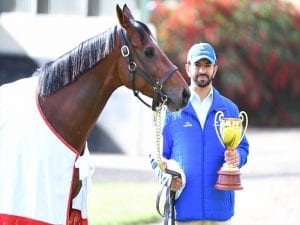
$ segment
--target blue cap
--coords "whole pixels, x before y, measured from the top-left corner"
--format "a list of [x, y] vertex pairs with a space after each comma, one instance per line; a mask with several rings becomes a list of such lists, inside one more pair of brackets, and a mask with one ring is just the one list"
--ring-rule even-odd
[[190, 48], [190, 49], [187, 56], [187, 61], [190, 63], [194, 63], [202, 59], [208, 59], [212, 64], [216, 64], [216, 55], [214, 50], [212, 46], [208, 43], [199, 43], [194, 45]]

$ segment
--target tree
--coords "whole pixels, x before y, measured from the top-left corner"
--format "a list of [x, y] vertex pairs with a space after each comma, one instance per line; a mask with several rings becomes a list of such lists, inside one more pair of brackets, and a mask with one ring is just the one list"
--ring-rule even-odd
[[156, 25], [159, 44], [169, 56], [179, 67], [182, 73], [185, 73], [184, 66], [188, 49], [195, 43], [202, 42], [209, 42], [215, 47], [219, 66], [218, 77], [215, 81], [215, 85], [223, 94], [236, 102], [242, 110], [247, 111], [250, 119], [250, 124], [254, 126], [300, 126], [300, 120], [300, 30], [300, 17], [299, 8], [285, 1], [273, 0], [185, 0], [170, 6], [170, 1], [155, 1], [155, 7], [152, 11], [150, 21]]

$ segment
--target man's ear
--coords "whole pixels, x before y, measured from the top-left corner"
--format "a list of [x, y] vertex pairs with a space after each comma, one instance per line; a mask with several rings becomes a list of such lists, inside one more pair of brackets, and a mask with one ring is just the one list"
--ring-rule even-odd
[[215, 65], [214, 68], [214, 73], [213, 78], [215, 78], [218, 68], [218, 65]]
[[190, 64], [186, 63], [185, 65], [185, 69], [188, 76], [189, 77], [190, 77], [189, 73], [190, 75]]

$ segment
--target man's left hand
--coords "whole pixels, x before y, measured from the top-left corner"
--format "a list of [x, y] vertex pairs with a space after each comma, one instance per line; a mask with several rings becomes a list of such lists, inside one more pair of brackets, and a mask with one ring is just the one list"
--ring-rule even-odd
[[226, 163], [230, 165], [237, 166], [239, 166], [239, 163], [240, 159], [238, 151], [236, 149], [230, 150], [227, 149], [224, 154], [225, 160]]

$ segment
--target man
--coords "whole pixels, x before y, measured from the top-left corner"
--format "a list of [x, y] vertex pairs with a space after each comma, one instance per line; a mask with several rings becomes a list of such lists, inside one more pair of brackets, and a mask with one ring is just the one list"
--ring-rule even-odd
[[[217, 190], [214, 186], [217, 180], [217, 172], [221, 168], [224, 161], [228, 164], [240, 167], [246, 164], [247, 160], [249, 144], [245, 136], [238, 147], [232, 151], [226, 150], [219, 141], [214, 126], [214, 119], [217, 111], [222, 111], [225, 117], [239, 117], [239, 111], [237, 106], [230, 100], [222, 95], [214, 88], [212, 84], [218, 69], [216, 62], [217, 58], [213, 47], [208, 43], [200, 43], [192, 46], [188, 52], [187, 61], [185, 68], [187, 73], [191, 80], [190, 87], [192, 94], [188, 104], [184, 109], [178, 112], [172, 112], [166, 111], [162, 129], [163, 143], [163, 156], [166, 160], [167, 167], [174, 169], [174, 160], [177, 164], [177, 171], [181, 171], [183, 179], [178, 178], [173, 179], [171, 189], [177, 192], [177, 199], [175, 203], [176, 225], [228, 225], [234, 213], [234, 191]], [[155, 165], [152, 160], [152, 168], [157, 169]], [[159, 178], [164, 179], [161, 173]]]

